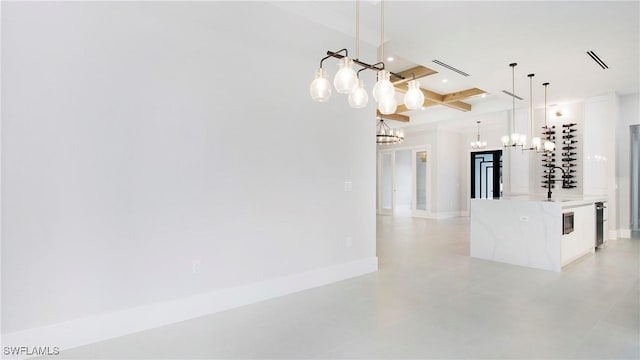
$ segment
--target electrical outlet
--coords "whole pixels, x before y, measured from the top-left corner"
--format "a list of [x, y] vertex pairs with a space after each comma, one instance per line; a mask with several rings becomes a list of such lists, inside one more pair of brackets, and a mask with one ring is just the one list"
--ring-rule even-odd
[[352, 190], [352, 182], [350, 181], [345, 181], [344, 184], [344, 191], [347, 192], [351, 192]]
[[345, 240], [345, 247], [347, 248], [351, 248], [352, 246], [352, 238], [350, 237], [346, 237]]
[[198, 259], [194, 259], [196, 260], [192, 260], [192, 274], [200, 274], [201, 270], [201, 261]]

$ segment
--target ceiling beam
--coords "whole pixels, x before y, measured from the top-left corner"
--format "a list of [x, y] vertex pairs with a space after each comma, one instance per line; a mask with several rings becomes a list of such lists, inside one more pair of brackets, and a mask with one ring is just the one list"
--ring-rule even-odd
[[[396, 113], [401, 114], [399, 113], [404, 113], [413, 110], [408, 109], [406, 106], [401, 104], [402, 105], [398, 105], [397, 108]], [[425, 100], [422, 106], [423, 107], [429, 107], [433, 106], [440, 105], [439, 103], [429, 100]]]
[[481, 95], [486, 93], [485, 91], [477, 88], [472, 88], [464, 90], [444, 95], [443, 102], [447, 103], [462, 100], [469, 98], [473, 96]]
[[[423, 93], [425, 97], [425, 103], [429, 101], [452, 108], [458, 110], [466, 112], [471, 111], [472, 105], [461, 101], [456, 101], [452, 100], [448, 102], [445, 102], [445, 96], [423, 88], [419, 88]], [[407, 84], [400, 84], [394, 87], [398, 90], [403, 93], [407, 92], [408, 88]]]
[[397, 113], [386, 115], [382, 114], [377, 110], [376, 109], [377, 117], [382, 117], [383, 119], [399, 121], [400, 122], [408, 122], [410, 121], [410, 117], [405, 115], [402, 115]]
[[396, 74], [401, 75], [405, 79], [399, 79], [392, 75], [392, 83], [394, 86], [400, 84], [406, 83], [414, 78], [417, 79], [431, 75], [436, 74], [438, 71], [422, 66], [418, 66], [402, 71]]
[[466, 103], [461, 101], [452, 101], [454, 102], [443, 103], [442, 105], [458, 110], [466, 112], [471, 111], [472, 107], [471, 104]]

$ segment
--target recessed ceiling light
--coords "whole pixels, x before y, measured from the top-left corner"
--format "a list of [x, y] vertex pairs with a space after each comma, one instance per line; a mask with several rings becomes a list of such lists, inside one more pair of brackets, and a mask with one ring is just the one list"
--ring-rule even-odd
[[480, 96], [483, 98], [486, 98], [486, 93], [484, 93]]
[[394, 57], [391, 57], [391, 56], [387, 58], [387, 61], [391, 62], [394, 61]]
[[425, 110], [425, 107], [423, 106], [422, 105], [421, 110]]
[[443, 79], [442, 81], [443, 83], [447, 83], [448, 81], [448, 79]]

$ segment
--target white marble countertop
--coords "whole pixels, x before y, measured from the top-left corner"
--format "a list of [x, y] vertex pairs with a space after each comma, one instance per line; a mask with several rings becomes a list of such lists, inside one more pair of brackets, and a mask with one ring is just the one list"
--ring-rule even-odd
[[[552, 197], [551, 202], [558, 203], [563, 208], [590, 205], [596, 202], [604, 202], [608, 201], [606, 196], [564, 196], [560, 197]], [[489, 199], [487, 200], [508, 201], [520, 201], [543, 202], [548, 202], [546, 195], [539, 194], [541, 195], [521, 195], [507, 196], [497, 199]]]

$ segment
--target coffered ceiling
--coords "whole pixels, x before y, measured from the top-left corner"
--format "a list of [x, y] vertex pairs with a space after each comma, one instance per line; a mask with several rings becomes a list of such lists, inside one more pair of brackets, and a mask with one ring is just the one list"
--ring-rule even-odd
[[[516, 94], [526, 99], [517, 103], [516, 107], [528, 107], [529, 85], [527, 74], [534, 73], [534, 106], [543, 107], [542, 82], [549, 82], [549, 104], [567, 103], [610, 92], [622, 94], [634, 93], [640, 91], [640, 2], [580, 1], [491, 2], [477, 1], [466, 2], [450, 1], [385, 1], [385, 58], [392, 55], [395, 61], [386, 61], [391, 71], [402, 71], [414, 66], [423, 66], [438, 72], [421, 78], [422, 88], [439, 95], [455, 94], [465, 91], [478, 92], [473, 97], [458, 100], [471, 106], [473, 111], [462, 111], [451, 106], [435, 106], [402, 114], [411, 116], [410, 124], [414, 124], [458, 118], [511, 108], [511, 97], [501, 91], [511, 91], [511, 70], [508, 63], [516, 62]], [[355, 1], [308, 1], [304, 2], [272, 2], [276, 6], [351, 36], [355, 35]], [[361, 41], [378, 47], [380, 32], [380, 2], [361, 0]], [[586, 53], [592, 50], [609, 66], [604, 70]], [[464, 76], [440, 64], [445, 64], [469, 74]], [[485, 97], [478, 96], [479, 91], [486, 91]]]

